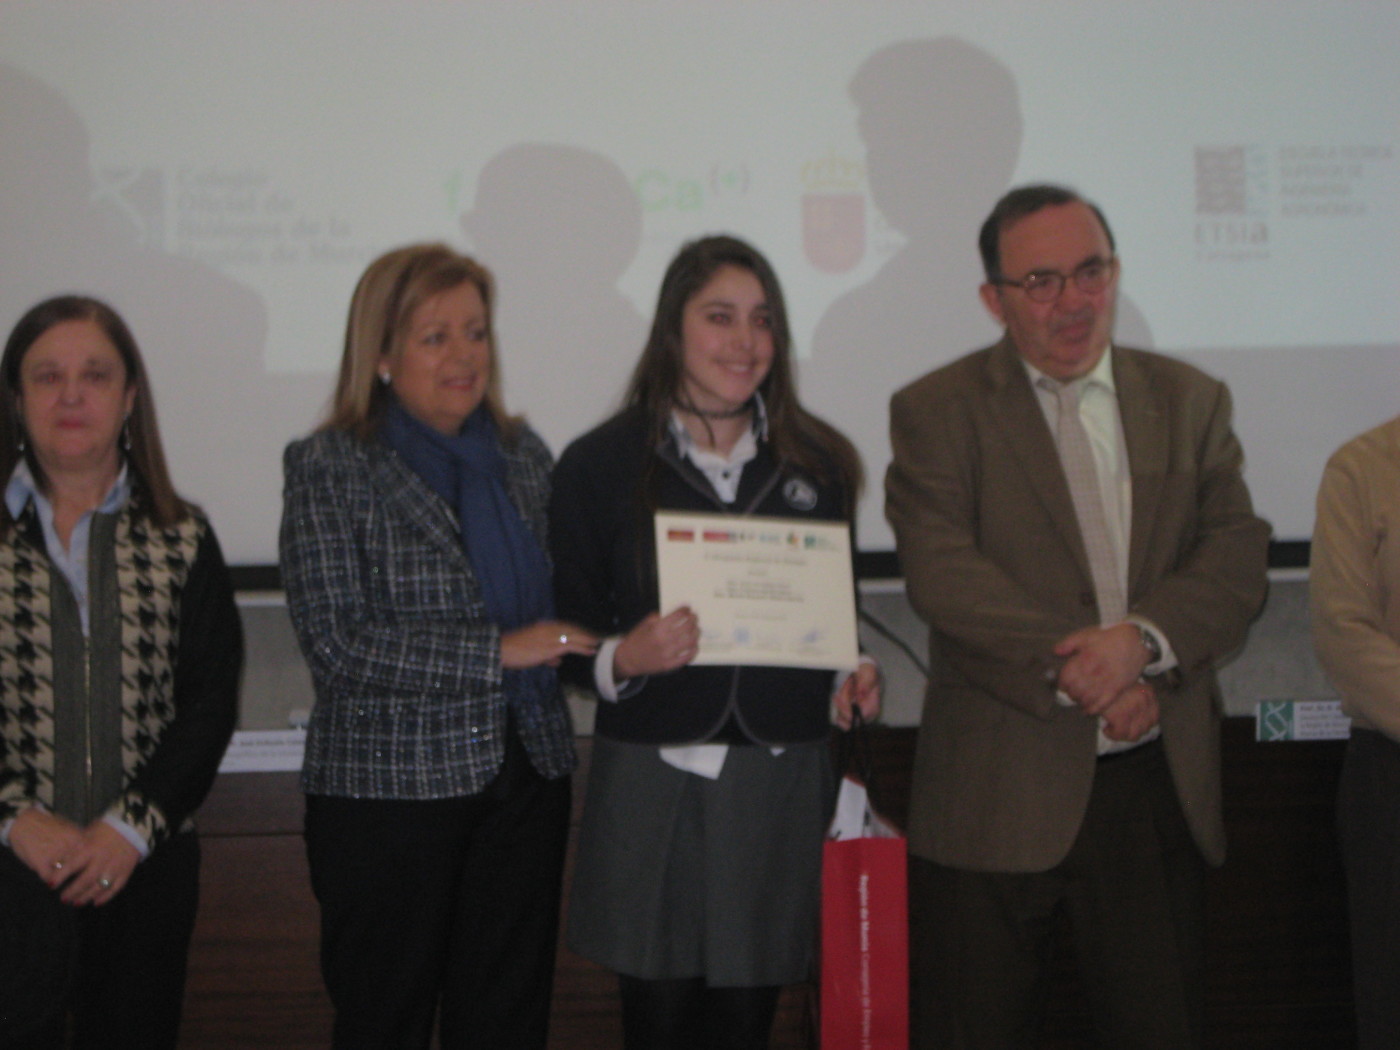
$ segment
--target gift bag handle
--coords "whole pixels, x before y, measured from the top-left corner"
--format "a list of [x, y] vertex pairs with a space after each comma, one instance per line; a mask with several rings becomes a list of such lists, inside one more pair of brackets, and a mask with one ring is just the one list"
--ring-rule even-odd
[[853, 705], [851, 713], [851, 727], [840, 736], [837, 759], [837, 776], [842, 777], [853, 773], [866, 787], [869, 793], [874, 794], [875, 773], [869, 726], [858, 706]]

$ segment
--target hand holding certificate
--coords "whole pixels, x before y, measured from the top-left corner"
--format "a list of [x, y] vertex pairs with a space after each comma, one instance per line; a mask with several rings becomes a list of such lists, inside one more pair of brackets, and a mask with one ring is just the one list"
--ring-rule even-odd
[[660, 601], [663, 611], [686, 603], [697, 613], [701, 631], [700, 648], [694, 664], [744, 664], [813, 668], [852, 669], [858, 664], [856, 614], [849, 532], [846, 523], [796, 519], [657, 512], [655, 522]]

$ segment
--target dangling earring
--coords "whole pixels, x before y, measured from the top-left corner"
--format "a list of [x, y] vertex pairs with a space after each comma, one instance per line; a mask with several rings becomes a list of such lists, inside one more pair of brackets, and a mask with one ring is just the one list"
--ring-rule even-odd
[[17, 446], [19, 453], [25, 453], [27, 446], [24, 429], [20, 428]]
[[125, 451], [129, 452], [131, 449], [131, 443], [129, 431], [129, 416], [124, 420], [122, 434], [122, 446]]
[[391, 376], [389, 372], [385, 371], [379, 373], [379, 379], [382, 385], [387, 386], [391, 383]]

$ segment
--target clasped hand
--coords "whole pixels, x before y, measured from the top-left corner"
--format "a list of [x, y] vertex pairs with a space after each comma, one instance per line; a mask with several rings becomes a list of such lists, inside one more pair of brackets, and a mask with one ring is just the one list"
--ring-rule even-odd
[[1113, 740], [1136, 741], [1158, 724], [1159, 716], [1158, 698], [1155, 689], [1140, 677], [1150, 660], [1137, 627], [1127, 622], [1107, 627], [1084, 628], [1069, 635], [1055, 646], [1055, 655], [1065, 659], [1057, 679], [1057, 687], [1088, 715], [1102, 718], [1105, 736]]
[[64, 904], [102, 906], [115, 898], [125, 886], [140, 859], [140, 854], [118, 831], [101, 819], [83, 827], [46, 810], [31, 807], [18, 815], [10, 829], [10, 844], [15, 854], [51, 888], [59, 891]]

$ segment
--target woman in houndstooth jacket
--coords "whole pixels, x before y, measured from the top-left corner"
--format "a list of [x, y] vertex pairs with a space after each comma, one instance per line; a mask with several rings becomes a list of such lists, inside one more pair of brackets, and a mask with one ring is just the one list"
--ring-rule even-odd
[[502, 410], [491, 323], [492, 285], [487, 270], [441, 245], [416, 245], [389, 252], [369, 266], [352, 299], [343, 358], [331, 415], [317, 433], [288, 447], [281, 556], [289, 609], [317, 689], [302, 778], [307, 797], [306, 836], [313, 887], [322, 911], [322, 970], [335, 1010], [335, 1047], [427, 1047], [438, 1016], [441, 1046], [544, 1047], [574, 756], [570, 723], [554, 669], [564, 653], [592, 653], [594, 636], [554, 618], [545, 537], [550, 455], [537, 434]]
[[178, 1042], [188, 954], [198, 903], [200, 848], [191, 818], [209, 790], [235, 724], [244, 642], [233, 590], [214, 531], [200, 510], [179, 498], [168, 475], [148, 374], [132, 332], [111, 306], [90, 297], [63, 294], [34, 306], [15, 324], [0, 362], [0, 604], [0, 1046], [10, 1050], [174, 1050]]

